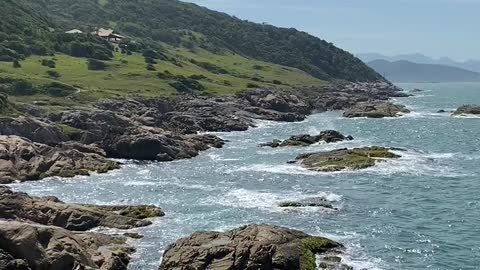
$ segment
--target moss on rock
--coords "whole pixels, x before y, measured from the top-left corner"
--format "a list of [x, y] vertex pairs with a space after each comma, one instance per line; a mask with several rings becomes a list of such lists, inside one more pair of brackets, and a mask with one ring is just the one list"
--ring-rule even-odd
[[327, 152], [322, 152], [306, 154], [302, 154], [296, 158], [306, 167], [311, 170], [327, 172], [335, 171], [339, 171], [347, 169], [351, 169], [355, 170], [362, 169], [374, 166], [376, 162], [382, 159], [388, 159], [399, 158], [400, 156], [390, 151], [390, 148], [372, 146], [374, 147], [369, 147], [350, 149], [340, 149]]
[[300, 270], [316, 270], [317, 265], [316, 264], [316, 259], [315, 254], [323, 253], [335, 248], [341, 247], [340, 244], [329, 239], [321, 237], [317, 237], [311, 236], [301, 240], [301, 249], [300, 266]]

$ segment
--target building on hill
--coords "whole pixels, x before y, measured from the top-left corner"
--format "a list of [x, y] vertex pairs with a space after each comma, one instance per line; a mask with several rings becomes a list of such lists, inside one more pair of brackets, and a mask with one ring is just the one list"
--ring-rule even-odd
[[113, 43], [118, 43], [122, 41], [125, 37], [121, 35], [115, 34], [113, 29], [107, 29], [101, 28], [96, 31], [92, 32], [93, 35], [96, 35], [109, 41]]
[[78, 29], [74, 29], [67, 31], [64, 33], [69, 34], [83, 34], [83, 31], [82, 31]]

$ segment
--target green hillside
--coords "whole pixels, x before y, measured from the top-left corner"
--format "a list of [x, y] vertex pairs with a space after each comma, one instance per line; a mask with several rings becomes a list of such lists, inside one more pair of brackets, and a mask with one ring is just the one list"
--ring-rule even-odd
[[[53, 109], [84, 105], [103, 97], [136, 96], [159, 96], [182, 92], [195, 92], [206, 95], [218, 95], [231, 94], [248, 88], [263, 87], [286, 89], [298, 86], [321, 85], [334, 80], [361, 81], [373, 81], [384, 79], [352, 55], [322, 40], [299, 31], [243, 21], [234, 17], [191, 4], [170, 0], [2, 0], [0, 5], [0, 91], [9, 94], [11, 100], [18, 102], [30, 102]], [[90, 34], [66, 34], [65, 30], [78, 29], [88, 33], [101, 27], [110, 28], [127, 37], [119, 44], [112, 44], [101, 38]]]

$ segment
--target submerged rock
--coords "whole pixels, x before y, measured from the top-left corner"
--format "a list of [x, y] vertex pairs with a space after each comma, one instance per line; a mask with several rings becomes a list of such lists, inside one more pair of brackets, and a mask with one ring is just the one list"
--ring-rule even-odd
[[341, 149], [325, 152], [309, 153], [300, 155], [295, 159], [308, 169], [316, 171], [330, 172], [351, 169], [355, 170], [362, 169], [374, 166], [379, 160], [388, 159], [399, 158], [400, 156], [390, 151], [390, 148], [380, 147], [373, 146], [375, 147], [369, 147], [349, 149]]
[[327, 143], [331, 143], [336, 142], [347, 140], [353, 140], [353, 136], [345, 136], [339, 132], [334, 130], [321, 131], [319, 135], [311, 136], [313, 135], [299, 135], [293, 136], [288, 139], [283, 141], [275, 140], [269, 143], [260, 144], [259, 147], [270, 147], [277, 148], [275, 147], [296, 146], [306, 146], [323, 141]]
[[311, 198], [313, 199], [309, 199], [298, 201], [289, 201], [281, 202], [278, 207], [287, 208], [293, 208], [312, 207], [324, 208], [334, 210], [338, 209], [334, 207], [332, 203], [324, 198]]
[[133, 252], [133, 249], [125, 244], [125, 238], [91, 233], [74, 233], [59, 227], [49, 226], [11, 221], [0, 220], [0, 269], [47, 269], [51, 270], [82, 269], [121, 270], [126, 270], [130, 259], [129, 254]]
[[85, 231], [100, 226], [123, 229], [128, 229], [146, 226], [152, 223], [145, 218], [164, 216], [163, 212], [160, 208], [153, 206], [103, 206], [89, 205], [67, 204], [62, 202], [55, 197], [33, 197], [25, 193], [15, 192], [4, 186], [0, 186], [0, 218], [12, 220], [34, 222], [39, 224], [56, 226], [75, 231]]
[[343, 114], [344, 117], [352, 118], [359, 117], [377, 118], [392, 117], [397, 117], [403, 114], [411, 112], [404, 106], [395, 104], [389, 102], [377, 101], [372, 102], [361, 102], [351, 107], [347, 108]]
[[343, 248], [341, 244], [322, 237], [311, 236], [299, 231], [271, 225], [250, 225], [224, 232], [197, 232], [186, 238], [178, 240], [175, 244], [169, 246], [164, 254], [160, 270], [194, 269], [201, 270], [261, 269], [266, 270], [316, 270], [316, 254], [323, 254]]
[[93, 146], [88, 146], [80, 147], [74, 144], [66, 144], [54, 147], [33, 142], [25, 138], [14, 136], [6, 136], [0, 135], [0, 183], [10, 183], [14, 181], [24, 181], [37, 180], [51, 176], [72, 177], [76, 175], [89, 175], [90, 171], [95, 171], [99, 173], [104, 173], [110, 170], [119, 168], [119, 164], [100, 155], [103, 151]]
[[479, 115], [480, 113], [480, 105], [465, 105], [460, 107], [452, 114], [456, 115], [469, 114]]

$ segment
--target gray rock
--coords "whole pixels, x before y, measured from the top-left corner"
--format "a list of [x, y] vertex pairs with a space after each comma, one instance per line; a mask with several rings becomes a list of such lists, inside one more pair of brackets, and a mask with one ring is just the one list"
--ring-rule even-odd
[[311, 236], [302, 232], [272, 225], [250, 225], [222, 233], [218, 232], [197, 232], [186, 238], [178, 240], [175, 244], [168, 247], [164, 255], [160, 270], [192, 269], [205, 270], [255, 269], [270, 270], [300, 270], [302, 266], [315, 267], [315, 254], [320, 254], [342, 248], [342, 245], [326, 238]]
[[351, 118], [360, 117], [376, 118], [393, 117], [397, 117], [403, 114], [409, 113], [410, 112], [405, 106], [401, 105], [394, 104], [389, 102], [384, 102], [374, 101], [372, 102], [362, 102], [355, 105], [346, 109], [343, 115], [345, 117]]
[[14, 181], [24, 181], [37, 180], [52, 176], [72, 177], [76, 175], [88, 175], [90, 171], [95, 171], [102, 173], [119, 167], [118, 163], [107, 159], [103, 156], [99, 154], [103, 151], [99, 149], [94, 150], [95, 146], [90, 146], [88, 151], [82, 153], [88, 146], [80, 148], [73, 145], [65, 144], [59, 147], [52, 147], [44, 144], [34, 143], [28, 139], [16, 136], [6, 136], [0, 135], [0, 183], [10, 183]]

